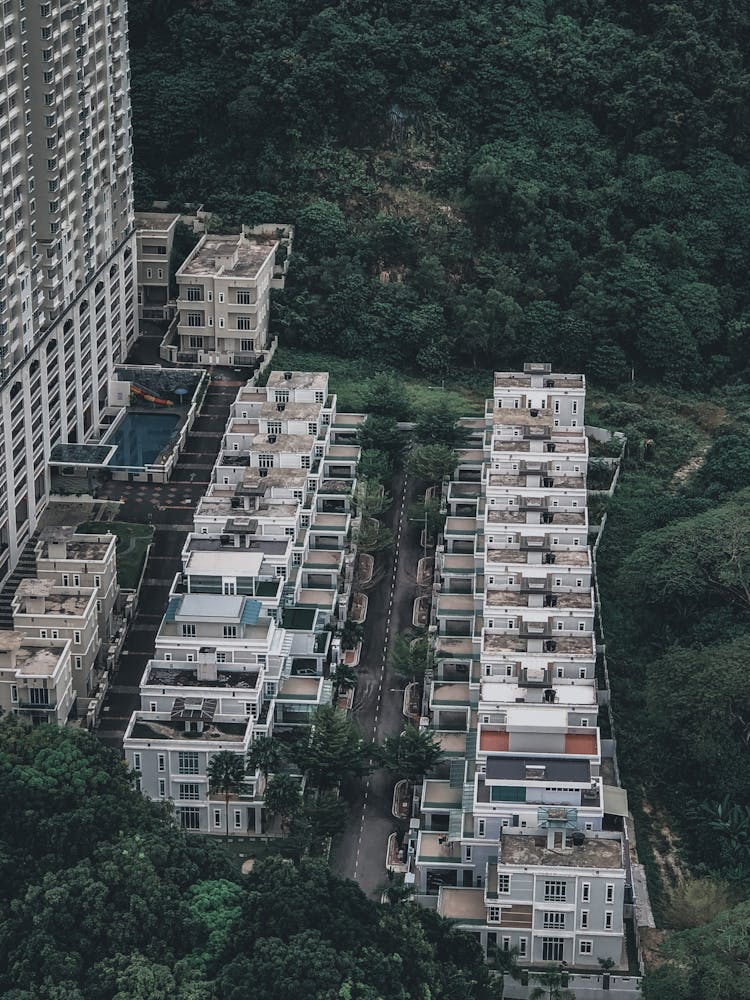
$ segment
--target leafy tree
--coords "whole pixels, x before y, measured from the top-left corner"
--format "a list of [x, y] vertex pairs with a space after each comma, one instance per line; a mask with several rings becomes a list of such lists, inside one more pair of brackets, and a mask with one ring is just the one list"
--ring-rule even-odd
[[552, 970], [534, 974], [531, 978], [537, 985], [531, 989], [528, 1000], [575, 1000], [575, 993], [564, 986], [565, 978], [563, 973], [558, 970]]
[[375, 414], [367, 419], [358, 432], [358, 441], [362, 449], [366, 451], [378, 451], [388, 456], [389, 461], [394, 464], [399, 463], [405, 444], [404, 434], [398, 429], [396, 422], [392, 417]]
[[750, 931], [750, 903], [742, 902], [733, 908], [725, 911], [708, 923], [694, 929], [686, 930], [670, 936], [662, 945], [662, 955], [666, 963], [647, 973], [644, 982], [644, 991], [650, 1000], [713, 1000], [718, 996], [737, 997], [750, 996], [750, 973], [746, 960], [747, 951], [745, 942]]
[[280, 818], [282, 831], [286, 828], [290, 820], [302, 810], [302, 798], [299, 779], [293, 775], [282, 772], [272, 775], [267, 784], [264, 793], [264, 804], [269, 816], [276, 816]]
[[341, 644], [344, 649], [354, 649], [362, 640], [364, 632], [362, 624], [347, 618], [344, 623], [341, 630]]
[[[298, 866], [277, 856], [257, 861], [251, 873], [243, 877], [221, 841], [209, 843], [175, 827], [170, 810], [138, 794], [120, 758], [83, 730], [50, 726], [27, 728], [13, 719], [0, 720], [0, 811], [16, 818], [3, 829], [0, 892], [4, 905], [0, 991], [11, 1000], [92, 1000], [170, 997], [176, 1000], [213, 1000], [217, 997], [288, 996], [290, 987], [306, 997], [312, 985], [334, 996], [356, 996], [366, 1000], [423, 1000], [427, 990], [435, 1000], [491, 1000], [493, 987], [476, 943], [421, 907], [408, 907], [409, 915], [390, 917], [352, 882], [337, 878], [325, 863], [302, 857]], [[332, 792], [312, 796], [291, 820], [290, 843], [294, 844], [297, 821], [307, 822], [298, 853], [313, 852], [342, 826], [346, 807]], [[86, 829], [87, 841], [76, 839], [77, 825]]]
[[[746, 801], [750, 793], [750, 778], [747, 782], [741, 762], [745, 757], [750, 736], [750, 697], [746, 683], [746, 665], [750, 651], [750, 638], [744, 636], [728, 644], [696, 650], [678, 648], [650, 665], [646, 682], [647, 719], [657, 752], [655, 756], [664, 779], [671, 775], [679, 783], [687, 771], [697, 798], [708, 799], [726, 795]], [[721, 671], [716, 670], [716, 663], [721, 663]]]
[[379, 483], [363, 480], [357, 484], [356, 499], [359, 512], [365, 518], [377, 517], [389, 509], [393, 502], [392, 497], [384, 491]]
[[239, 754], [231, 751], [220, 751], [209, 758], [207, 771], [210, 790], [215, 793], [223, 794], [225, 799], [225, 837], [229, 837], [229, 826], [228, 813], [230, 796], [239, 792], [245, 777], [245, 762]]
[[356, 535], [355, 540], [357, 549], [362, 552], [372, 554], [377, 552], [391, 549], [394, 543], [393, 532], [379, 521], [368, 517], [363, 517]]
[[346, 825], [348, 817], [348, 808], [346, 803], [334, 790], [327, 790], [308, 797], [301, 812], [297, 813], [291, 820], [288, 842], [301, 854], [306, 853], [314, 855], [323, 853], [326, 843], [339, 835]]
[[270, 773], [279, 771], [283, 765], [285, 759], [286, 749], [282, 742], [272, 737], [261, 736], [252, 742], [246, 756], [246, 765], [248, 773], [254, 773], [259, 769], [266, 779]]
[[434, 770], [443, 757], [442, 749], [432, 733], [428, 730], [420, 730], [409, 724], [399, 735], [387, 737], [383, 743], [381, 753], [384, 766], [395, 774], [413, 783], [421, 781], [424, 776]]
[[395, 375], [386, 373], [379, 373], [369, 380], [365, 393], [363, 407], [365, 412], [393, 418], [397, 420], [408, 420], [410, 413], [410, 406], [404, 390], [404, 385]]
[[[467, 433], [458, 423], [460, 415], [457, 411], [443, 401], [437, 400], [420, 408], [415, 423], [415, 439], [422, 445], [438, 445], [448, 449], [452, 449], [464, 443], [467, 437]], [[433, 463], [435, 458], [433, 452]]]
[[370, 770], [369, 758], [371, 750], [350, 718], [344, 713], [339, 712], [331, 705], [319, 707], [315, 712], [308, 740], [302, 740], [296, 746], [298, 765], [305, 770], [313, 784], [322, 789], [333, 788], [346, 777], [362, 775]]
[[750, 486], [750, 446], [747, 434], [736, 434], [732, 433], [719, 436], [707, 453], [696, 479], [696, 489], [702, 495], [720, 499], [729, 494]]
[[372, 448], [362, 450], [357, 468], [358, 476], [371, 483], [378, 483], [383, 484], [391, 477], [392, 471], [391, 461], [386, 453]]
[[410, 453], [408, 459], [408, 471], [417, 478], [431, 484], [442, 482], [444, 477], [453, 474], [457, 464], [457, 455], [453, 447], [443, 444], [429, 444], [413, 449]]
[[500, 996], [504, 996], [504, 978], [506, 974], [515, 980], [519, 980], [521, 973], [521, 969], [518, 963], [520, 955], [518, 948], [503, 948], [493, 947], [488, 955], [488, 959], [494, 970], [501, 974], [499, 981], [501, 985]]
[[422, 681], [432, 661], [431, 648], [426, 637], [412, 637], [411, 633], [399, 633], [394, 636], [390, 651], [390, 668], [401, 678], [408, 681]]
[[421, 525], [422, 529], [426, 531], [428, 538], [435, 540], [443, 530], [445, 523], [446, 515], [442, 510], [442, 504], [439, 497], [430, 497], [419, 503], [412, 504], [409, 508], [409, 519], [417, 525]]
[[700, 615], [707, 601], [723, 602], [744, 612], [750, 608], [750, 527], [747, 519], [750, 497], [743, 491], [721, 506], [642, 535], [630, 556], [623, 561], [618, 577], [624, 596], [647, 616], [659, 615], [664, 625], [677, 624]]

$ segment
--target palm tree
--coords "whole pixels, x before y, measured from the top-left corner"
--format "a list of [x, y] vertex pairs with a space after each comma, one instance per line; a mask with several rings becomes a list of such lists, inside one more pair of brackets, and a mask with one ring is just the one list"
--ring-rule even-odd
[[494, 945], [491, 949], [489, 956], [491, 967], [500, 974], [500, 997], [504, 995], [505, 974], [509, 975], [513, 980], [519, 980], [522, 971], [518, 965], [519, 951], [518, 947], [508, 948], [499, 948]]
[[341, 629], [341, 645], [343, 649], [354, 649], [362, 639], [364, 632], [362, 625], [347, 618]]
[[247, 771], [253, 773], [259, 769], [267, 781], [269, 774], [279, 771], [283, 763], [285, 755], [284, 745], [278, 740], [273, 738], [264, 736], [257, 739], [250, 746], [246, 758]]
[[287, 821], [302, 809], [302, 800], [299, 779], [287, 773], [279, 773], [273, 775], [265, 790], [264, 797], [265, 806], [269, 816], [279, 815], [281, 822], [282, 833], [285, 829]]
[[390, 884], [386, 887], [384, 895], [390, 905], [396, 905], [410, 900], [415, 891], [413, 886], [407, 885], [402, 882], [395, 882]]
[[603, 975], [603, 984], [605, 988], [609, 988], [610, 974], [611, 970], [615, 967], [616, 963], [614, 959], [610, 956], [603, 958], [599, 957], [597, 960], [602, 971]]
[[575, 993], [564, 987], [565, 980], [562, 970], [558, 969], [536, 974], [532, 976], [533, 981], [539, 984], [529, 994], [529, 1000], [575, 1000]]
[[225, 817], [226, 825], [225, 836], [228, 840], [229, 827], [228, 818], [229, 799], [230, 795], [239, 791], [246, 773], [244, 760], [240, 755], [231, 751], [221, 751], [212, 756], [208, 764], [209, 789], [225, 796]]
[[355, 668], [350, 665], [340, 661], [336, 665], [334, 676], [334, 681], [336, 686], [339, 691], [346, 691], [356, 686], [357, 678], [357, 674]]

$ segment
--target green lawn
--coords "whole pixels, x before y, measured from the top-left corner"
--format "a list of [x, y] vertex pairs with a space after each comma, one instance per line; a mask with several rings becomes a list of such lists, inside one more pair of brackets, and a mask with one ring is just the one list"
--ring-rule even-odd
[[103, 534], [109, 532], [117, 536], [117, 576], [120, 587], [131, 590], [135, 588], [139, 579], [148, 546], [153, 536], [153, 527], [142, 524], [115, 521], [111, 522], [90, 521], [80, 524], [76, 529], [78, 533]]
[[200, 834], [201, 839], [209, 843], [215, 844], [220, 843], [237, 863], [239, 868], [249, 858], [258, 860], [273, 855], [285, 855], [286, 840], [278, 838], [266, 840], [260, 838], [242, 837], [232, 837], [228, 838]]
[[329, 371], [331, 391], [337, 394], [339, 410], [343, 412], [363, 412], [368, 381], [376, 371], [384, 371], [395, 376], [403, 383], [405, 398], [411, 408], [417, 410], [436, 399], [453, 404], [462, 415], [472, 416], [484, 413], [484, 399], [492, 394], [492, 376], [491, 372], [462, 370], [446, 377], [444, 389], [439, 378], [432, 381], [391, 369], [385, 365], [375, 367], [371, 361], [360, 359], [344, 359], [336, 355], [305, 351], [287, 347], [279, 347], [272, 360], [270, 370]]

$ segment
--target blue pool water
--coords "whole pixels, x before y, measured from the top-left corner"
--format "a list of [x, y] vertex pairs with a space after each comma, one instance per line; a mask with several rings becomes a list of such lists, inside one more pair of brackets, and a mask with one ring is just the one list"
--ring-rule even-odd
[[176, 413], [150, 413], [128, 412], [107, 444], [116, 446], [117, 450], [108, 466], [115, 467], [143, 468], [146, 464], [152, 464], [173, 436], [179, 424], [181, 417]]

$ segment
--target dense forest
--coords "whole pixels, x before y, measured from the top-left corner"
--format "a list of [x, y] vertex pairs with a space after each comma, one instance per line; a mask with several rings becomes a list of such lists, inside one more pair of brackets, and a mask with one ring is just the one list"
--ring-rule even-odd
[[588, 419], [626, 431], [629, 449], [621, 482], [606, 506], [607, 518], [597, 561], [620, 763], [636, 822], [640, 860], [646, 865], [658, 927], [685, 929], [668, 940], [663, 953], [673, 960], [648, 975], [648, 1000], [710, 1000], [723, 996], [745, 1000], [750, 997], [747, 963], [750, 928], [750, 784], [747, 764], [750, 733], [750, 398], [746, 387], [734, 387], [705, 396], [644, 388], [592, 396]]
[[277, 856], [258, 861], [249, 876], [240, 876], [238, 861], [221, 845], [188, 835], [176, 827], [167, 810], [142, 798], [120, 758], [82, 730], [41, 727], [30, 730], [11, 720], [0, 722], [0, 901], [0, 993], [7, 1000], [288, 1000], [292, 997], [328, 1000], [491, 1000], [498, 995], [476, 940], [455, 930], [433, 912], [403, 901], [381, 906], [365, 897], [354, 883], [337, 878], [322, 861], [304, 859], [297, 864]]
[[514, 367], [533, 355], [613, 384], [629, 376], [687, 387], [706, 387], [738, 376], [750, 363], [750, 175], [750, 8], [741, 0], [693, 0], [683, 3], [623, 0], [443, 0], [416, 4], [399, 0], [132, 0], [130, 15], [137, 202], [146, 207], [154, 198], [206, 204], [227, 224], [276, 220], [297, 224], [298, 238], [287, 290], [276, 302], [273, 322], [286, 343], [412, 367], [433, 377], [463, 366]]

